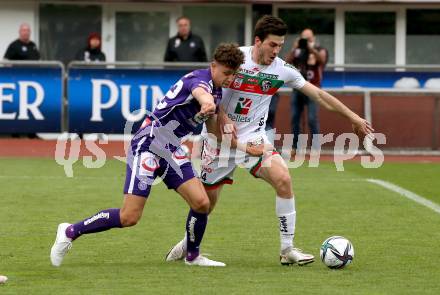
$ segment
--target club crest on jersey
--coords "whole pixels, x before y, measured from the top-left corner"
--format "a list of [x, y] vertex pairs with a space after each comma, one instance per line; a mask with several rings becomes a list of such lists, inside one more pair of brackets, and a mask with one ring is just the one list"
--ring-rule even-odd
[[234, 88], [240, 88], [243, 82], [243, 78], [237, 78], [234, 80], [233, 87]]
[[263, 80], [261, 83], [261, 88], [263, 92], [267, 92], [271, 89], [272, 85], [272, 82], [269, 80]]

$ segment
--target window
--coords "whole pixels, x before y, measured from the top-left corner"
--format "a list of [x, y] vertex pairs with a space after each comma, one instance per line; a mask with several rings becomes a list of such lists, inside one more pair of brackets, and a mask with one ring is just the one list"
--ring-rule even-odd
[[155, 62], [162, 62], [163, 60], [169, 35], [169, 20], [170, 16], [169, 12], [154, 11], [156, 12], [116, 12], [116, 61], [132, 61]]
[[396, 17], [394, 12], [345, 12], [345, 64], [395, 64], [395, 29]]
[[406, 48], [406, 64], [440, 64], [440, 55], [437, 53], [440, 52], [440, 10], [419, 9], [421, 10], [408, 9], [406, 16], [407, 27]]
[[59, 60], [66, 64], [74, 59], [77, 52], [87, 46], [87, 39], [89, 34], [93, 32], [101, 33], [101, 20], [102, 12], [100, 6], [92, 5], [83, 6], [71, 5], [64, 5], [40, 4], [39, 15], [40, 23], [39, 40], [42, 59], [51, 60]]
[[335, 11], [332, 9], [304, 9], [282, 8], [284, 9], [279, 9], [278, 16], [285, 21], [288, 26], [288, 34], [286, 37], [285, 44], [280, 54], [283, 59], [292, 47], [294, 41], [305, 28], [310, 28], [314, 31], [318, 44], [324, 47], [328, 50], [329, 63], [334, 63], [334, 35]]
[[[245, 17], [245, 8], [240, 6], [197, 6], [186, 6], [183, 10], [183, 15], [187, 16], [191, 21], [192, 32], [200, 36], [204, 42], [207, 55], [209, 60], [214, 50], [219, 43], [224, 42], [234, 42], [242, 46], [244, 45]], [[207, 14], [214, 17], [206, 18]]]

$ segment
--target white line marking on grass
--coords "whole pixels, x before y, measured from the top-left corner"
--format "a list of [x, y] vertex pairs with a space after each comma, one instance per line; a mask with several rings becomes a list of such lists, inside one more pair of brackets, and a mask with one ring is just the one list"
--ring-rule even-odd
[[368, 182], [376, 184], [394, 192], [395, 192], [413, 201], [431, 209], [436, 212], [440, 214], [440, 205], [437, 204], [417, 194], [405, 189], [401, 187], [386, 181], [375, 179], [366, 179]]
[[[70, 177], [63, 176], [59, 176], [39, 175], [0, 175], [0, 179], [8, 179], [12, 178], [13, 179], [67, 179]], [[81, 179], [109, 179], [113, 180], [115, 179], [119, 179], [122, 177], [112, 176], [75, 176], [70, 179], [76, 179], [74, 178]]]

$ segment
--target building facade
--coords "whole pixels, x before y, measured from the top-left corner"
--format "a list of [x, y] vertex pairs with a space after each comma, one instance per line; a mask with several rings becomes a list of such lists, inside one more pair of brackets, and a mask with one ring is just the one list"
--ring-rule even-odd
[[306, 27], [311, 27], [315, 31], [320, 44], [329, 49], [329, 62], [333, 64], [431, 65], [440, 63], [440, 55], [434, 53], [440, 51], [440, 1], [274, 1], [270, 3], [265, 1], [193, 1], [95, 1], [0, 1], [0, 54], [4, 53], [9, 43], [17, 37], [19, 23], [26, 22], [32, 26], [32, 38], [40, 49], [43, 60], [60, 60], [66, 63], [72, 60], [77, 50], [85, 45], [88, 33], [95, 32], [102, 34], [103, 48], [108, 61], [129, 61], [162, 62], [167, 39], [176, 33], [176, 20], [180, 15], [185, 15], [192, 19], [192, 30], [204, 39], [208, 54], [210, 54], [217, 44], [225, 41], [248, 45], [252, 43], [252, 27], [258, 17], [263, 14], [271, 13], [284, 19], [289, 26], [289, 34], [281, 56], [285, 54], [300, 31]]

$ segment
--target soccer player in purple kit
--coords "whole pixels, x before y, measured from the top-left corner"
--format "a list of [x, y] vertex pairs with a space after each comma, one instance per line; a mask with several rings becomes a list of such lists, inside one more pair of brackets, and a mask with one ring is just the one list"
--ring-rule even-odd
[[206, 191], [194, 172], [191, 162], [180, 147], [180, 139], [194, 131], [197, 126], [215, 115], [218, 104], [222, 96], [222, 87], [228, 87], [233, 80], [236, 72], [244, 60], [244, 53], [234, 44], [220, 44], [215, 51], [213, 60], [208, 69], [196, 70], [186, 75], [173, 85], [151, 115], [147, 117], [138, 132], [134, 135], [127, 157], [126, 179], [124, 189], [124, 199], [122, 207], [103, 210], [88, 218], [75, 224], [65, 223], [59, 224], [55, 241], [51, 249], [50, 257], [52, 265], [60, 266], [65, 256], [72, 246], [72, 242], [84, 234], [94, 233], [108, 230], [112, 228], [118, 228], [134, 226], [140, 219], [153, 182], [156, 177], [161, 177], [168, 188], [176, 190], [188, 204], [190, 208], [186, 224], [187, 240], [187, 253], [185, 261], [187, 265], [210, 266], [225, 266], [224, 263], [211, 260], [199, 254], [199, 247], [205, 231], [210, 204]]

